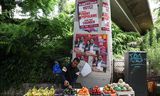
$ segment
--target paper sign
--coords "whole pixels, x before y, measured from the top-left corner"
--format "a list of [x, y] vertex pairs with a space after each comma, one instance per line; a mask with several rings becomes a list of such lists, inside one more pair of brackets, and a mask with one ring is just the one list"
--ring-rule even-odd
[[98, 17], [98, 7], [97, 0], [87, 0], [89, 1], [84, 1], [78, 2], [79, 10], [78, 14], [79, 16], [79, 23], [80, 29], [84, 30], [85, 31], [91, 32], [92, 31], [98, 31], [99, 24]]
[[85, 64], [81, 71], [81, 75], [84, 77], [88, 75], [88, 74], [92, 72], [90, 65], [87, 63], [85, 63]]

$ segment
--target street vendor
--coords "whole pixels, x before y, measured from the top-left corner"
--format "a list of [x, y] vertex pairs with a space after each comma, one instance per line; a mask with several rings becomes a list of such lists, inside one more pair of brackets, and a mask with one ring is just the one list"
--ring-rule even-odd
[[62, 68], [63, 72], [63, 83], [64, 83], [62, 87], [65, 88], [69, 86], [71, 82], [72, 83], [75, 83], [77, 79], [80, 74], [79, 70], [77, 66], [80, 62], [80, 59], [78, 58], [74, 58], [72, 62], [70, 62], [72, 63], [67, 65], [67, 66]]

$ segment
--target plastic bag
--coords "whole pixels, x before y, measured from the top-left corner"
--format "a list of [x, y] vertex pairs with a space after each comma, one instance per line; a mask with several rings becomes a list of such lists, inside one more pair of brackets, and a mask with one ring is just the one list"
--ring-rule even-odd
[[58, 74], [62, 73], [62, 70], [59, 64], [60, 63], [55, 63], [55, 65], [53, 67], [53, 73]]

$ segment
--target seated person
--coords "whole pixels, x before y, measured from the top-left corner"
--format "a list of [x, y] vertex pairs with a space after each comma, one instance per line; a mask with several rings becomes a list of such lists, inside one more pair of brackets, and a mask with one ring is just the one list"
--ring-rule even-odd
[[63, 83], [62, 88], [65, 88], [69, 86], [70, 84], [68, 83], [75, 83], [77, 79], [80, 74], [79, 70], [77, 66], [80, 62], [80, 59], [76, 58], [75, 57], [71, 64], [67, 65], [67, 66], [62, 68], [63, 72]]

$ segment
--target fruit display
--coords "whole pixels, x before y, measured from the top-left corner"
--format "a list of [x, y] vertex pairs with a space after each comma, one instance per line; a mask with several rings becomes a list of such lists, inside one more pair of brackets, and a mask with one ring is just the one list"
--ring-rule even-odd
[[101, 96], [102, 93], [99, 87], [97, 86], [93, 87], [93, 88], [89, 90], [90, 94], [90, 95]]
[[68, 88], [64, 89], [57, 89], [55, 90], [53, 86], [50, 88], [46, 87], [46, 88], [41, 87], [39, 88], [33, 87], [33, 88], [28, 90], [28, 92], [23, 96], [103, 96], [101, 95], [106, 96], [117, 96], [118, 93], [123, 93], [123, 92], [127, 94], [128, 94], [129, 90], [130, 92], [134, 92], [133, 91], [132, 87], [128, 86], [130, 85], [128, 84], [121, 79], [119, 79], [117, 83], [107, 84], [103, 87], [104, 88], [97, 86], [92, 87], [94, 88], [90, 88], [90, 91], [87, 87], [83, 87], [80, 89], [73, 89], [72, 86], [69, 85]]
[[40, 87], [38, 90], [35, 86], [33, 89], [29, 89], [28, 92], [23, 96], [54, 96], [55, 90], [53, 86], [49, 89], [47, 86], [46, 88]]
[[79, 90], [77, 94], [79, 96], [90, 96], [88, 88], [84, 87], [81, 87], [83, 88]]
[[63, 94], [64, 95], [66, 96], [71, 95], [73, 96], [77, 94], [77, 91], [73, 89], [69, 88], [65, 88], [67, 89], [64, 89]]
[[122, 80], [124, 79], [120, 79], [119, 78], [118, 83], [113, 83], [109, 85], [115, 90], [118, 91], [133, 91], [132, 87], [128, 86], [130, 85], [126, 83]]
[[106, 94], [115, 94], [116, 92], [111, 86], [110, 84], [106, 84], [103, 89], [103, 93]]

